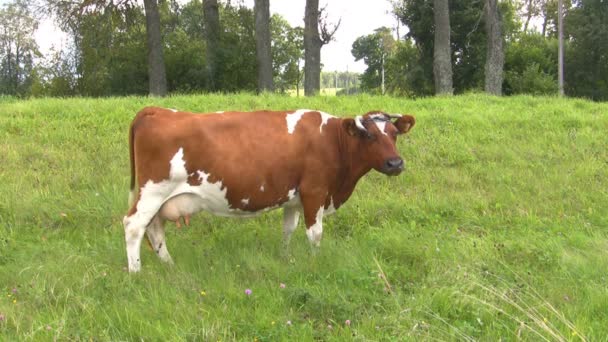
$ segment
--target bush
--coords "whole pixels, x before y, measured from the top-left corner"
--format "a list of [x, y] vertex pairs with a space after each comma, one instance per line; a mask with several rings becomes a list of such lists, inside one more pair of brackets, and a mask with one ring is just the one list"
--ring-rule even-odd
[[546, 38], [538, 33], [531, 33], [527, 34], [523, 34], [508, 45], [505, 58], [505, 81], [503, 86], [505, 94], [516, 94], [520, 93], [541, 94], [548, 94], [557, 92], [557, 40], [553, 38]]
[[507, 71], [505, 75], [505, 81], [509, 84], [511, 93], [514, 94], [519, 94], [524, 93], [537, 95], [550, 94], [556, 94], [558, 86], [554, 76], [541, 70], [540, 65], [536, 63], [531, 64], [526, 66], [522, 73], [514, 71]]

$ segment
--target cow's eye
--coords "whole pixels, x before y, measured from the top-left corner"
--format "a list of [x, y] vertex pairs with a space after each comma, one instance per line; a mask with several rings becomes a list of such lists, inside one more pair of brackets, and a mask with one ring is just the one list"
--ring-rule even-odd
[[376, 135], [372, 133], [368, 133], [366, 136], [367, 140], [370, 141], [375, 141], [377, 139]]

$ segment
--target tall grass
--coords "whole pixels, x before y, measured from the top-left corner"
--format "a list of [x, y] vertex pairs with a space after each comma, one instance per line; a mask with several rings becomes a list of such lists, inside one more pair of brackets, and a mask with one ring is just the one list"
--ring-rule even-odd
[[[373, 96], [296, 98], [285, 96], [240, 94], [144, 98], [1, 100], [0, 110], [0, 340], [139, 340], [428, 340], [604, 340], [608, 334], [607, 239], [608, 214], [608, 105], [588, 101], [528, 96], [501, 98], [474, 95], [413, 100]], [[367, 174], [347, 204], [327, 220], [320, 254], [312, 256], [301, 225], [295, 233], [289, 254], [282, 253], [280, 211], [247, 220], [219, 218], [206, 214], [197, 215], [189, 228], [167, 227], [167, 242], [176, 266], [164, 266], [149, 250], [142, 249], [142, 272], [133, 276], [125, 272], [126, 258], [121, 220], [126, 211], [129, 178], [127, 128], [136, 111], [147, 104], [194, 111], [315, 108], [339, 115], [357, 115], [374, 109], [415, 114], [418, 125], [397, 144], [408, 165], [405, 174], [389, 178], [376, 173]]]

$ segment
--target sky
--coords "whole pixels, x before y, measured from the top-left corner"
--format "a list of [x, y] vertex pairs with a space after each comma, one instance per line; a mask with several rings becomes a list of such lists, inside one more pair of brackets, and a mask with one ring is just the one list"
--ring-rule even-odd
[[[319, 7], [321, 8], [327, 5], [328, 20], [332, 23], [337, 23], [341, 17], [341, 23], [334, 40], [321, 48], [321, 57], [324, 71], [348, 71], [363, 72], [366, 67], [362, 60], [356, 63], [351, 53], [352, 45], [356, 38], [372, 33], [375, 29], [383, 26], [394, 27], [398, 24], [391, 12], [391, 5], [388, 0], [319, 0]], [[270, 13], [277, 13], [284, 17], [293, 26], [304, 26], [304, 19], [305, 0], [270, 0]], [[246, 6], [253, 7], [253, 0], [245, 0]]]
[[[363, 72], [366, 67], [362, 60], [356, 63], [351, 53], [352, 44], [356, 38], [372, 33], [374, 29], [385, 26], [394, 28], [397, 24], [396, 20], [391, 13], [391, 6], [388, 0], [319, 0], [320, 8], [327, 6], [328, 19], [332, 23], [337, 23], [341, 17], [341, 24], [335, 36], [335, 40], [324, 46], [321, 50], [321, 57], [324, 71], [346, 71]], [[292, 26], [304, 26], [303, 16], [304, 18], [305, 0], [270, 0], [270, 14], [277, 13], [284, 17]], [[58, 48], [68, 39], [66, 35], [56, 28], [51, 19], [41, 22], [35, 36], [41, 51], [45, 55], [53, 45]], [[254, 0], [242, 0], [247, 7], [253, 8]], [[10, 2], [8, 0], [0, 0], [0, 5]], [[239, 0], [232, 0], [233, 4], [239, 3]]]

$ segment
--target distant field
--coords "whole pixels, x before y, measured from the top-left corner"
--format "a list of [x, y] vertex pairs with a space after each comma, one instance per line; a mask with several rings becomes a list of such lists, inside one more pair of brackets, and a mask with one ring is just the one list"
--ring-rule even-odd
[[[385, 97], [303, 97], [240, 95], [178, 96], [165, 98], [45, 99], [22, 101], [0, 97], [0, 340], [199, 340], [204, 341], [395, 340], [515, 340], [600, 341], [608, 335], [608, 105], [581, 100], [526, 97], [498, 98], [475, 95], [413, 100]], [[127, 274], [122, 217], [126, 213], [129, 177], [127, 131], [134, 114], [146, 104], [195, 111], [314, 108], [338, 115], [357, 115], [373, 109], [416, 114], [417, 126], [398, 145], [409, 167], [401, 176], [389, 178], [373, 171], [361, 181], [349, 202], [326, 221], [320, 254], [312, 256], [302, 226], [295, 232], [288, 257], [281, 247], [281, 213], [277, 211], [249, 220], [218, 218], [204, 213], [194, 218], [190, 227], [179, 230], [169, 223], [167, 242], [176, 265], [170, 268], [160, 263], [150, 250], [142, 248], [143, 268], [141, 274]]]
[[[336, 96], [337, 92], [343, 89], [344, 88], [324, 88], [320, 90], [320, 95], [323, 96]], [[298, 96], [298, 91], [295, 89], [291, 89], [286, 91], [289, 96], [295, 97]], [[302, 88], [303, 89], [299, 89], [299, 96], [304, 96], [304, 89]]]

